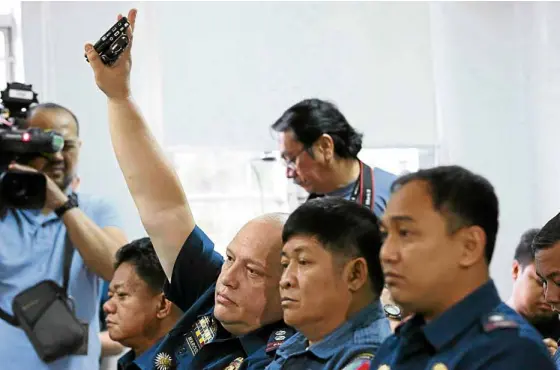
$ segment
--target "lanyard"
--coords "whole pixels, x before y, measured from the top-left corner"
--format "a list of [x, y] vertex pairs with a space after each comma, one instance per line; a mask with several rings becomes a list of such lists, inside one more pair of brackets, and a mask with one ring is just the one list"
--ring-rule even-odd
[[[371, 209], [373, 212], [374, 202], [374, 182], [373, 169], [366, 164], [360, 161], [360, 174], [355, 184], [350, 197], [350, 200]], [[322, 195], [311, 193], [307, 200], [310, 200], [318, 197], [322, 197]]]
[[364, 206], [373, 210], [373, 206], [374, 202], [373, 200], [374, 194], [374, 179], [373, 172], [372, 168], [360, 161], [360, 174], [357, 180], [350, 196], [350, 200], [358, 203]]

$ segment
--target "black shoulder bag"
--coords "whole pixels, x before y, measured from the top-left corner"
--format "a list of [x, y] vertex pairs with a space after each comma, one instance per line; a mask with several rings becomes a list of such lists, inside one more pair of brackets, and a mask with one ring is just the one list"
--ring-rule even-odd
[[75, 315], [72, 300], [67, 294], [70, 271], [74, 250], [70, 243], [68, 236], [66, 236], [64, 251], [63, 268], [63, 288], [51, 280], [45, 280], [23, 291], [14, 297], [12, 304], [13, 316], [0, 308], [0, 318], [12, 325], [21, 328], [26, 334], [39, 356], [46, 364], [71, 354], [87, 354], [88, 340], [88, 325], [80, 322]]

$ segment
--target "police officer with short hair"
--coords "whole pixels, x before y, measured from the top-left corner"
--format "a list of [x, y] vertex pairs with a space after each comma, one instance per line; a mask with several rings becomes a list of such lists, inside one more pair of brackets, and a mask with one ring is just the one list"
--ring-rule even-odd
[[391, 334], [390, 326], [382, 308], [379, 298], [383, 285], [383, 275], [379, 260], [381, 241], [377, 217], [369, 210], [353, 202], [339, 198], [322, 198], [309, 201], [298, 208], [289, 216], [283, 231], [282, 263], [284, 270], [280, 284], [284, 321], [299, 331], [277, 350], [274, 362], [269, 365], [268, 370], [292, 369], [321, 370], [353, 369], [369, 362], [384, 339]]
[[382, 223], [386, 238], [380, 253], [386, 284], [394, 300], [408, 311], [416, 314], [397, 329], [396, 333], [384, 342], [371, 363], [371, 369], [387, 370], [412, 369], [447, 370], [485, 369], [500, 370], [531, 369], [550, 370], [555, 368], [541, 337], [527, 321], [501, 301], [495, 286], [488, 273], [498, 228], [498, 201], [492, 186], [486, 179], [458, 166], [448, 166], [424, 170], [401, 177], [395, 183]]
[[293, 333], [282, 321], [282, 313], [278, 286], [282, 271], [280, 260], [282, 227], [286, 218], [282, 215], [265, 215], [252, 220], [241, 229], [227, 248], [225, 261], [214, 249], [214, 245], [196, 224], [179, 180], [173, 168], [166, 160], [164, 155], [130, 96], [129, 76], [131, 63], [130, 48], [136, 15], [136, 10], [131, 10], [128, 15], [130, 44], [117, 62], [111, 66], [105, 66], [91, 44], [86, 44], [86, 52], [99, 87], [108, 97], [109, 117], [111, 136], [116, 155], [130, 191], [169, 282], [165, 288], [165, 296], [185, 313], [174, 328], [162, 340], [147, 363], [158, 370], [183, 369], [201, 370], [216, 369], [263, 369], [271, 361], [277, 346], [284, 341], [275, 335], [282, 330], [286, 339]]

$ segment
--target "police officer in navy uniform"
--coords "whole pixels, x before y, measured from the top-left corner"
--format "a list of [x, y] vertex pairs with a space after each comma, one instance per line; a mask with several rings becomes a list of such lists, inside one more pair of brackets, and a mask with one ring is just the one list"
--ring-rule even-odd
[[458, 166], [449, 166], [424, 170], [402, 177], [396, 181], [382, 223], [386, 238], [380, 254], [387, 286], [394, 300], [414, 316], [397, 328], [396, 333], [384, 342], [371, 363], [371, 369], [388, 370], [408, 369], [451, 370], [481, 369], [504, 370], [526, 369], [553, 370], [554, 365], [541, 337], [527, 321], [501, 301], [493, 281], [489, 277], [489, 267], [498, 228], [498, 201], [492, 186], [486, 179]]
[[176, 369], [263, 369], [271, 360], [277, 347], [294, 332], [283, 324], [278, 285], [282, 271], [280, 263], [281, 235], [285, 215], [266, 215], [250, 221], [239, 232], [227, 248], [225, 262], [215, 250], [213, 244], [195, 223], [180, 182], [172, 166], [166, 159], [131, 97], [129, 78], [131, 64], [130, 49], [136, 14], [135, 9], [128, 13], [130, 44], [113, 67], [104, 65], [90, 43], [84, 47], [98, 86], [108, 97], [109, 120], [112, 143], [120, 166], [145, 228], [152, 242], [169, 283], [165, 286], [166, 297], [186, 313], [157, 347], [150, 362], [153, 369], [161, 370]]
[[282, 263], [284, 270], [280, 284], [280, 291], [285, 322], [299, 331], [277, 350], [274, 362], [270, 364], [267, 370], [291, 369], [326, 370], [354, 369], [363, 364], [368, 364], [381, 344], [391, 333], [389, 322], [385, 315], [379, 298], [383, 285], [383, 275], [379, 259], [381, 240], [377, 217], [368, 210], [353, 202], [339, 198], [320, 198], [304, 203], [290, 215], [283, 231]]

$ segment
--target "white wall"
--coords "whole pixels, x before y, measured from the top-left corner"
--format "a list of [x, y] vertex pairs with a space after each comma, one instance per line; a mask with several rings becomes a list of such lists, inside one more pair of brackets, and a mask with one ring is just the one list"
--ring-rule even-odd
[[515, 244], [523, 230], [543, 223], [560, 208], [560, 166], [553, 151], [558, 137], [560, 42], [557, 22], [560, 3], [341, 3], [324, 2], [228, 3], [115, 3], [99, 2], [23, 3], [23, 31], [26, 80], [38, 89], [41, 101], [53, 100], [73, 108], [81, 119], [85, 142], [81, 168], [84, 190], [96, 191], [116, 199], [125, 216], [132, 234], [143, 232], [111, 150], [107, 131], [105, 101], [93, 84], [89, 68], [83, 60], [83, 42], [93, 41], [112, 23], [115, 13], [136, 5], [140, 11], [135, 41], [133, 83], [136, 95], [159, 138], [166, 145], [197, 145], [268, 149], [275, 146], [267, 127], [291, 104], [304, 97], [317, 96], [334, 100], [354, 125], [366, 132], [366, 146], [439, 145], [439, 163], [458, 163], [489, 178], [496, 188], [501, 203], [500, 232], [491, 271], [505, 299], [511, 288], [509, 268]]

